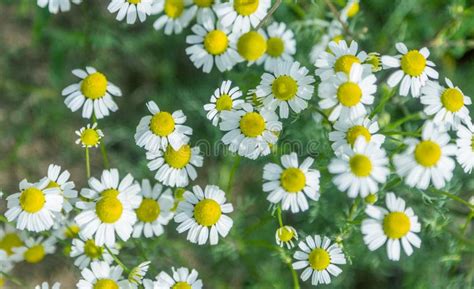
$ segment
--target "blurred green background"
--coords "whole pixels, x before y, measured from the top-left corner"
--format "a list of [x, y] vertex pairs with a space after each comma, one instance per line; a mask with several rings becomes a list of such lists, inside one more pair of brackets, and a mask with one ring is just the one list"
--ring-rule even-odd
[[[64, 105], [60, 90], [76, 81], [70, 70], [90, 65], [105, 73], [109, 79], [123, 90], [124, 97], [116, 99], [120, 109], [100, 122], [112, 166], [120, 169], [122, 175], [130, 171], [137, 179], [154, 177], [146, 166], [145, 152], [134, 144], [133, 135], [140, 118], [147, 113], [145, 102], [155, 100], [161, 108], [171, 111], [182, 109], [188, 117], [187, 124], [194, 129], [192, 143], [207, 141], [217, 143], [223, 134], [207, 120], [202, 107], [222, 80], [230, 79], [245, 91], [256, 86], [263, 71], [261, 67], [240, 64], [230, 72], [205, 74], [195, 68], [185, 53], [187, 28], [182, 35], [168, 36], [153, 30], [152, 23], [156, 17], [151, 17], [144, 23], [130, 26], [116, 20], [106, 9], [109, 0], [85, 0], [69, 12], [52, 15], [45, 9], [37, 8], [35, 0], [0, 0], [0, 189], [8, 194], [16, 191], [19, 181], [24, 178], [34, 182], [44, 176], [50, 163], [58, 164], [69, 170], [79, 189], [86, 184], [83, 148], [75, 144], [75, 131], [87, 123], [78, 112], [73, 113]], [[353, 222], [345, 221], [352, 202], [332, 185], [326, 167], [332, 155], [327, 136], [329, 125], [314, 122], [309, 108], [298, 116], [285, 121], [280, 143], [294, 141], [318, 143], [317, 153], [310, 152], [322, 174], [320, 202], [312, 202], [310, 210], [296, 215], [284, 214], [284, 222], [297, 228], [301, 236], [318, 233], [334, 237], [347, 230], [343, 244], [350, 263], [342, 267], [344, 272], [326, 288], [410, 288], [474, 288], [474, 247], [472, 227], [466, 221], [468, 209], [435, 194], [405, 188], [394, 175], [387, 186], [405, 199], [418, 215], [423, 225], [421, 248], [411, 257], [402, 256], [400, 263], [387, 260], [385, 247], [370, 253], [362, 241], [359, 224], [364, 215], [360, 207]], [[172, 266], [196, 267], [206, 288], [293, 289], [292, 276], [287, 264], [289, 253], [281, 254], [268, 247], [273, 244], [277, 221], [272, 215], [261, 187], [262, 166], [286, 149], [277, 149], [276, 154], [254, 161], [243, 159], [234, 180], [233, 197], [235, 212], [231, 215], [235, 223], [230, 235], [214, 247], [192, 245], [175, 232], [176, 225], [171, 221], [164, 236], [144, 242], [144, 250], [136, 250], [134, 240], [125, 244], [120, 257], [130, 267], [146, 259], [153, 260], [149, 277]], [[395, 53], [394, 44], [403, 40], [410, 49], [428, 45], [440, 74], [449, 77], [468, 95], [474, 94], [474, 5], [472, 1], [418, 0], [361, 0], [361, 11], [350, 24], [354, 37], [366, 52]], [[330, 12], [323, 1], [295, 1], [287, 0], [277, 10], [273, 19], [286, 22], [296, 32], [297, 46], [296, 59], [313, 71], [308, 54], [323, 32], [316, 19], [329, 19]], [[17, 264], [13, 274], [32, 286], [44, 280], [64, 282], [63, 288], [74, 288], [80, 273], [58, 247], [58, 253], [36, 266]], [[217, 184], [225, 189], [235, 157], [221, 153], [206, 155], [203, 168], [198, 170], [197, 184]], [[405, 100], [395, 95], [384, 109], [384, 119], [393, 121], [421, 109], [417, 100]], [[467, 200], [473, 195], [474, 181], [458, 167], [447, 190]], [[103, 167], [99, 149], [92, 151], [92, 175], [99, 176]], [[422, 122], [413, 122], [402, 127], [407, 130], [416, 130]], [[345, 1], [334, 1], [337, 8], [342, 9]], [[313, 288], [309, 283], [300, 282], [302, 288]], [[316, 93], [310, 104], [317, 106]], [[300, 158], [310, 153], [302, 150]]]

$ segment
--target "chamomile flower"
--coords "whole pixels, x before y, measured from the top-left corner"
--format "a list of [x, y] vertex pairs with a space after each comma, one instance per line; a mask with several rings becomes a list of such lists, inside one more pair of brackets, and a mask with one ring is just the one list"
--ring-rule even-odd
[[457, 129], [459, 125], [463, 122], [470, 125], [471, 121], [468, 108], [465, 106], [472, 104], [471, 98], [469, 96], [465, 96], [459, 87], [453, 85], [453, 83], [448, 78], [444, 78], [448, 88], [441, 86], [438, 82], [430, 81], [420, 90], [422, 94], [420, 98], [421, 103], [425, 106], [424, 111], [427, 115], [433, 115], [434, 117], [433, 122], [438, 125], [446, 125], [447, 128]]
[[263, 173], [263, 191], [269, 193], [267, 200], [273, 204], [277, 204], [281, 202], [282, 210], [287, 210], [291, 209], [292, 213], [306, 211], [309, 207], [306, 197], [316, 201], [320, 198], [319, 189], [319, 185], [320, 171], [310, 168], [315, 160], [308, 156], [300, 165], [297, 156], [295, 152], [281, 157], [282, 168], [279, 164], [271, 163], [264, 166]]
[[202, 69], [204, 73], [209, 73], [215, 65], [220, 72], [230, 70], [238, 62], [240, 58], [235, 48], [230, 45], [231, 42], [235, 42], [236, 35], [230, 33], [229, 28], [224, 28], [219, 25], [215, 26], [213, 22], [208, 21], [202, 24], [195, 24], [192, 28], [193, 34], [186, 36], [186, 43], [190, 45], [185, 51], [189, 55], [190, 59], [198, 69]]
[[456, 142], [457, 146], [457, 153], [456, 157], [458, 162], [461, 166], [465, 172], [470, 174], [474, 166], [474, 135], [473, 130], [474, 128], [472, 124], [467, 127], [460, 125], [457, 131], [457, 138]]
[[42, 8], [44, 8], [48, 6], [48, 9], [50, 13], [56, 14], [59, 12], [66, 12], [70, 10], [71, 8], [71, 2], [75, 4], [79, 4], [83, 1], [81, 0], [37, 0], [37, 5]]
[[151, 262], [150, 261], [146, 261], [141, 263], [137, 266], [131, 269], [129, 275], [128, 274], [129, 287], [130, 289], [134, 289], [138, 288], [139, 285], [142, 285], [144, 276], [145, 276], [149, 268]]
[[73, 220], [69, 220], [66, 216], [63, 216], [63, 220], [60, 223], [58, 227], [53, 233], [53, 235], [57, 238], [61, 240], [72, 239], [76, 238], [79, 234], [80, 230], [80, 228]]
[[232, 204], [226, 202], [225, 193], [219, 187], [212, 185], [207, 185], [203, 191], [200, 186], [195, 185], [192, 189], [193, 192], [187, 191], [184, 194], [185, 200], [179, 203], [176, 214], [174, 218], [175, 222], [180, 223], [176, 230], [180, 233], [188, 231], [187, 238], [190, 242], [204, 245], [209, 239], [211, 245], [217, 245], [219, 236], [226, 237], [233, 225], [232, 219], [226, 215], [234, 210]]
[[262, 96], [264, 106], [271, 110], [275, 110], [278, 106], [279, 110], [279, 116], [282, 118], [288, 118], [289, 114], [289, 106], [294, 113], [299, 113], [308, 107], [307, 101], [311, 99], [314, 91], [314, 77], [308, 74], [309, 70], [301, 66], [299, 62], [279, 62], [275, 64], [275, 70], [271, 73], [264, 73], [261, 78], [261, 82], [257, 87], [257, 95]]
[[405, 202], [402, 198], [398, 198], [392, 193], [387, 193], [386, 198], [386, 203], [387, 209], [376, 206], [368, 205], [365, 211], [369, 218], [362, 221], [361, 230], [364, 235], [364, 241], [367, 245], [370, 251], [374, 251], [387, 242], [387, 253], [389, 260], [398, 261], [400, 257], [400, 242], [408, 257], [414, 252], [412, 246], [419, 248], [421, 244], [421, 239], [414, 233], [420, 233], [421, 227], [418, 218], [410, 207], [406, 208]]
[[363, 51], [358, 52], [358, 43], [354, 41], [351, 42], [349, 48], [345, 40], [340, 40], [339, 42], [331, 41], [328, 45], [329, 51], [322, 51], [315, 63], [316, 68], [316, 73], [323, 81], [329, 79], [339, 72], [349, 74], [354, 63], [361, 64], [364, 71], [370, 71], [370, 65], [362, 64], [367, 59], [367, 53]]
[[60, 289], [61, 284], [59, 282], [55, 282], [54, 284], [50, 286], [47, 282], [44, 282], [39, 285], [35, 286], [35, 289]]
[[367, 117], [360, 117], [355, 119], [340, 119], [333, 125], [334, 131], [329, 133], [329, 140], [333, 142], [332, 146], [333, 150], [337, 153], [343, 146], [347, 145], [354, 146], [356, 139], [361, 136], [365, 138], [366, 142], [373, 142], [379, 145], [383, 144], [385, 137], [384, 135], [378, 133], [380, 128], [376, 119], [371, 119]]
[[221, 2], [221, 0], [193, 0], [191, 5], [189, 9], [191, 14], [192, 14], [192, 17], [196, 16], [196, 21], [200, 24], [204, 24], [208, 22], [214, 23], [216, 21], [216, 17], [212, 7], [217, 4]]
[[372, 193], [378, 192], [378, 184], [385, 182], [390, 172], [388, 168], [389, 161], [384, 150], [377, 144], [373, 142], [367, 143], [364, 137], [360, 136], [355, 142], [353, 148], [347, 145], [342, 148], [341, 154], [332, 160], [328, 167], [329, 172], [336, 175], [333, 179], [333, 183], [337, 186], [340, 191], [346, 191], [350, 198], [355, 198], [359, 195], [363, 198]]
[[276, 242], [280, 247], [286, 246], [289, 250], [290, 249], [294, 247], [294, 241], [298, 241], [298, 235], [295, 229], [291, 226], [282, 226], [276, 230], [275, 236]]
[[239, 110], [233, 111], [221, 111], [221, 118], [220, 129], [226, 133], [221, 140], [224, 144], [229, 145], [229, 150], [251, 159], [255, 159], [260, 156], [268, 155], [270, 152], [270, 145], [275, 144], [278, 139], [278, 134], [282, 128], [282, 123], [279, 121], [276, 113], [270, 110], [265, 110], [257, 111], [249, 104], [242, 104]]
[[311, 282], [313, 285], [324, 284], [328, 284], [332, 281], [330, 275], [336, 277], [343, 271], [336, 265], [341, 265], [346, 264], [346, 259], [344, 253], [337, 243], [332, 244], [329, 238], [325, 236], [321, 237], [320, 235], [315, 235], [313, 236], [308, 236], [303, 240], [299, 242], [298, 246], [301, 251], [296, 251], [293, 258], [297, 260], [292, 266], [296, 270], [304, 269], [301, 275], [301, 279], [306, 282], [311, 276]]
[[213, 126], [217, 126], [221, 118], [221, 111], [230, 111], [234, 110], [244, 102], [244, 100], [238, 98], [242, 97], [242, 92], [238, 86], [232, 87], [232, 83], [230, 80], [222, 81], [221, 87], [216, 89], [210, 99], [210, 103], [204, 105], [204, 110], [207, 111], [207, 118], [212, 121]]
[[341, 12], [341, 19], [342, 21], [346, 21], [348, 18], [352, 18], [356, 15], [357, 15], [360, 9], [360, 1], [358, 0], [349, 0], [344, 7]]
[[147, 16], [151, 14], [152, 6], [154, 0], [112, 0], [109, 4], [107, 8], [111, 14], [117, 13], [116, 20], [121, 21], [126, 18], [127, 24], [134, 24], [137, 19], [137, 15], [140, 22], [144, 22]]
[[169, 144], [163, 151], [153, 152], [147, 152], [146, 157], [148, 161], [148, 168], [152, 171], [157, 171], [154, 178], [166, 186], [175, 187], [183, 187], [188, 185], [190, 180], [195, 180], [197, 177], [197, 173], [195, 167], [203, 167], [203, 156], [201, 156], [199, 147], [191, 147], [188, 143], [175, 150]]
[[60, 188], [56, 187], [48, 187], [49, 180], [45, 178], [36, 183], [30, 183], [25, 179], [20, 182], [19, 186], [20, 192], [11, 195], [7, 197], [7, 209], [5, 216], [9, 222], [16, 220], [17, 222], [17, 229], [21, 230], [25, 229], [29, 231], [38, 232], [49, 230], [54, 224], [57, 214], [61, 212], [64, 200]]
[[53, 236], [46, 239], [40, 237], [35, 239], [29, 238], [24, 241], [24, 246], [18, 247], [12, 249], [14, 253], [12, 258], [17, 262], [24, 261], [31, 264], [35, 264], [40, 262], [44, 259], [46, 255], [55, 253], [56, 248], [56, 240]]
[[374, 94], [378, 88], [375, 84], [377, 78], [372, 74], [365, 74], [361, 65], [355, 62], [350, 71], [349, 75], [341, 72], [337, 73], [334, 77], [321, 83], [318, 88], [318, 93], [321, 98], [319, 105], [321, 109], [333, 109], [328, 117], [330, 121], [335, 121], [339, 119], [350, 119], [354, 120], [365, 115], [367, 112], [365, 105], [371, 105], [374, 101]]
[[18, 231], [12, 226], [8, 224], [3, 225], [5, 226], [0, 226], [0, 251], [4, 251], [10, 259], [10, 257], [14, 254], [13, 249], [16, 248], [20, 247], [24, 245], [23, 239], [25, 239], [25, 237], [23, 233], [19, 231]]
[[152, 9], [152, 14], [156, 14], [160, 15], [158, 19], [154, 22], [153, 26], [155, 30], [160, 30], [164, 28], [164, 33], [167, 35], [175, 34], [179, 34], [188, 26], [192, 19], [194, 15], [195, 11], [189, 9], [189, 6], [192, 2], [192, 0], [155, 0]]
[[92, 123], [94, 124], [87, 124], [87, 126], [83, 127], [79, 130], [75, 131], [75, 134], [80, 137], [76, 140], [76, 144], [81, 144], [82, 147], [87, 148], [98, 147], [100, 143], [100, 141], [104, 136], [102, 130], [97, 128], [97, 123]]
[[155, 288], [166, 289], [186, 289], [190, 288], [195, 289], [203, 289], [203, 284], [201, 279], [198, 279], [198, 273], [195, 269], [189, 270], [188, 268], [182, 267], [176, 269], [172, 267], [173, 272], [171, 276], [167, 273], [163, 271], [159, 273], [157, 277], [156, 276], [157, 281], [155, 283]]
[[293, 62], [293, 56], [296, 52], [296, 43], [293, 31], [288, 28], [285, 23], [281, 22], [274, 22], [266, 29], [266, 51], [264, 56], [258, 59], [257, 64], [264, 63], [264, 69], [268, 71], [273, 71], [277, 68], [277, 63], [281, 61], [286, 61]]
[[232, 27], [233, 32], [240, 32], [244, 33], [250, 31], [252, 27], [255, 28], [264, 19], [271, 4], [271, 0], [232, 0], [222, 3], [214, 5], [214, 9], [221, 23], [225, 27]]
[[151, 114], [146, 116], [142, 117], [137, 127], [135, 135], [135, 141], [138, 146], [144, 148], [149, 151], [156, 152], [161, 149], [166, 149], [169, 143], [174, 150], [178, 150], [183, 145], [189, 143], [189, 137], [192, 133], [192, 129], [184, 124], [186, 120], [184, 113], [180, 110], [171, 113], [164, 111], [162, 111], [154, 101], [149, 101], [146, 105]]
[[133, 230], [133, 226], [137, 219], [134, 209], [140, 204], [141, 198], [138, 194], [140, 190], [140, 185], [134, 182], [133, 178], [129, 173], [120, 181], [118, 169], [103, 170], [101, 181], [93, 177], [89, 179], [89, 184], [90, 188], [85, 188], [81, 190], [81, 196], [88, 201], [80, 201], [76, 203], [77, 208], [83, 210], [75, 218], [75, 222], [81, 227], [81, 236], [85, 239], [90, 239], [94, 236], [95, 243], [99, 246], [105, 245], [110, 246], [115, 245], [116, 235], [124, 241], [128, 240]]
[[312, 47], [310, 54], [310, 60], [314, 64], [321, 55], [321, 53], [328, 50], [328, 45], [332, 40], [336, 43], [344, 39], [343, 33], [343, 29], [342, 25], [338, 20], [334, 19], [328, 24], [326, 29], [326, 33], [322, 35], [318, 42]]
[[[81, 240], [83, 239], [72, 239], [72, 246], [70, 254], [70, 257], [75, 258], [74, 265], [81, 269], [87, 268], [92, 261], [104, 261], [110, 264], [113, 262], [113, 258], [106, 249], [102, 246], [98, 246], [93, 239]], [[109, 250], [114, 254], [118, 254], [118, 250], [113, 246], [108, 246]]]
[[401, 96], [407, 96], [410, 91], [412, 97], [419, 97], [421, 88], [425, 85], [429, 78], [434, 79], [438, 79], [438, 72], [432, 68], [436, 65], [431, 61], [428, 58], [430, 54], [429, 50], [425, 47], [419, 50], [411, 50], [409, 51], [405, 44], [400, 42], [395, 45], [396, 49], [401, 54], [394, 56], [382, 56], [383, 69], [399, 68], [388, 77], [387, 84], [391, 87], [396, 87], [401, 81], [399, 92]]
[[63, 205], [63, 209], [67, 214], [73, 209], [73, 205], [75, 202], [78, 195], [77, 191], [74, 189], [75, 185], [73, 181], [69, 181], [70, 174], [67, 170], [61, 171], [61, 167], [54, 164], [50, 164], [48, 168], [47, 176], [45, 178], [50, 182], [47, 184], [47, 188], [59, 188], [64, 198]]
[[133, 235], [132, 233], [133, 238], [141, 238], [142, 234], [147, 238], [149, 238], [162, 235], [164, 231], [163, 226], [167, 225], [174, 215], [171, 211], [174, 205], [174, 200], [172, 194], [171, 189], [166, 189], [163, 193], [163, 187], [161, 184], [157, 183], [152, 187], [148, 179], [142, 180], [141, 189], [142, 200], [139, 207], [135, 211], [137, 215], [138, 222], [134, 226]]
[[117, 266], [110, 266], [107, 262], [101, 261], [95, 261], [91, 263], [90, 268], [86, 268], [81, 271], [82, 278], [76, 285], [78, 289], [123, 289], [128, 288], [128, 281], [123, 279], [122, 273], [123, 271], [121, 267]]
[[408, 147], [405, 152], [394, 156], [393, 161], [398, 175], [402, 177], [407, 185], [421, 189], [427, 189], [431, 181], [437, 190], [441, 188], [452, 178], [455, 165], [454, 161], [451, 157], [457, 154], [457, 146], [449, 143], [450, 138], [443, 128], [437, 127], [431, 122], [426, 122], [422, 131], [421, 140], [410, 138], [405, 141]]
[[250, 31], [239, 35], [235, 43], [231, 43], [231, 47], [236, 49], [239, 55], [239, 62], [247, 61], [249, 66], [256, 62], [263, 57], [267, 49], [267, 43], [266, 36], [261, 29], [258, 31]]

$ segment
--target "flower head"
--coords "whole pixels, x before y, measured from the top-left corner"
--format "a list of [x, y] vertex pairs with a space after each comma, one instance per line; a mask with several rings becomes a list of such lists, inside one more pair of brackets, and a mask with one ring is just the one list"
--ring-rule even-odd
[[85, 148], [98, 147], [100, 143], [100, 141], [104, 136], [103, 131], [97, 128], [97, 123], [93, 123], [92, 125], [87, 123], [87, 127], [83, 127], [79, 130], [75, 131], [76, 135], [80, 137], [76, 140], [76, 144], [80, 144]]

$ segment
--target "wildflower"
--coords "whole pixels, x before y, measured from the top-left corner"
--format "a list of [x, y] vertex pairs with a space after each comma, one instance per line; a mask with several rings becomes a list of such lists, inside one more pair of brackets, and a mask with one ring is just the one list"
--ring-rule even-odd
[[83, 127], [79, 130], [75, 131], [75, 134], [79, 136], [80, 137], [76, 140], [76, 144], [81, 144], [83, 148], [87, 148], [98, 147], [100, 143], [100, 141], [104, 136], [103, 131], [97, 128], [97, 123], [93, 123], [92, 125], [87, 123], [87, 127]]
[[82, 277], [76, 285], [78, 289], [109, 289], [128, 288], [128, 281], [123, 279], [122, 272], [124, 271], [119, 266], [115, 266], [111, 267], [108, 263], [101, 261], [95, 261], [91, 263], [90, 268], [84, 268], [81, 272]]
[[470, 174], [474, 165], [474, 135], [473, 130], [474, 128], [472, 124], [471, 124], [466, 127], [461, 125], [457, 131], [457, 138], [456, 142], [457, 146], [457, 153], [456, 157], [458, 162], [462, 167], [465, 172]]
[[75, 4], [79, 4], [83, 1], [81, 0], [37, 0], [37, 4], [39, 7], [44, 8], [47, 6], [50, 13], [56, 14], [59, 12], [66, 12], [70, 10], [71, 8], [71, 2]]
[[230, 111], [234, 110], [245, 101], [239, 98], [242, 96], [242, 91], [237, 86], [231, 87], [232, 83], [230, 80], [222, 81], [221, 87], [216, 89], [210, 99], [210, 103], [204, 105], [204, 110], [208, 111], [207, 118], [212, 121], [213, 126], [217, 126], [221, 118], [221, 111]]
[[182, 267], [176, 269], [172, 267], [173, 274], [171, 276], [167, 273], [163, 271], [159, 273], [156, 279], [155, 285], [159, 288], [168, 289], [183, 289], [187, 288], [198, 289], [203, 289], [203, 284], [201, 280], [202, 279], [198, 279], [198, 273], [195, 269], [189, 270], [188, 268]]
[[75, 186], [74, 181], [69, 181], [70, 173], [65, 169], [61, 174], [61, 167], [54, 164], [50, 164], [48, 168], [48, 172], [46, 178], [49, 182], [46, 188], [59, 188], [64, 198], [63, 204], [63, 208], [66, 213], [68, 213], [73, 209], [73, 205], [76, 200], [78, 194], [76, 190], [74, 190]]
[[264, 19], [271, 4], [271, 0], [231, 0], [227, 2], [214, 5], [214, 9], [221, 23], [225, 27], [232, 27], [233, 32], [239, 32], [244, 33], [250, 31], [252, 27], [257, 27], [260, 22]]
[[24, 245], [20, 247], [16, 247], [12, 249], [14, 253], [12, 258], [17, 262], [22, 261], [26, 261], [27, 263], [34, 264], [41, 262], [47, 254], [53, 254], [56, 249], [56, 240], [53, 236], [46, 239], [42, 237], [35, 238], [37, 239], [28, 238], [24, 241]]
[[247, 61], [249, 65], [253, 64], [263, 57], [267, 49], [267, 42], [266, 37], [260, 29], [259, 31], [250, 31], [240, 35], [237, 40], [235, 44], [231, 43], [231, 45], [234, 45], [239, 55], [239, 61]]
[[127, 24], [134, 24], [137, 19], [137, 15], [140, 22], [144, 22], [147, 16], [151, 14], [152, 6], [154, 0], [112, 0], [109, 4], [107, 8], [110, 13], [117, 13], [116, 20], [121, 21], [126, 18]]
[[134, 289], [138, 288], [138, 285], [142, 285], [143, 281], [142, 281], [148, 270], [151, 262], [150, 261], [146, 261], [141, 263], [137, 266], [131, 269], [129, 275], [128, 274], [129, 288]]
[[296, 42], [294, 38], [294, 34], [292, 30], [288, 28], [285, 23], [281, 22], [273, 22], [266, 30], [265, 36], [266, 40], [266, 51], [263, 57], [257, 60], [257, 64], [264, 63], [265, 70], [270, 72], [274, 71], [278, 63], [282, 61], [287, 62], [293, 62], [293, 56], [296, 52]]
[[385, 137], [384, 135], [378, 133], [380, 128], [376, 119], [372, 119], [372, 120], [367, 117], [360, 117], [355, 119], [339, 119], [334, 125], [334, 131], [329, 133], [329, 140], [333, 142], [332, 147], [335, 153], [339, 153], [340, 149], [346, 145], [353, 147], [357, 138], [361, 136], [365, 138], [366, 142], [373, 142], [379, 145], [383, 144]]
[[[70, 254], [70, 257], [75, 258], [74, 265], [81, 269], [87, 268], [92, 261], [104, 261], [110, 264], [113, 262], [113, 259], [109, 252], [102, 246], [97, 245], [93, 239], [89, 239], [83, 240], [82, 238], [72, 239], [72, 246]], [[113, 244], [112, 246], [108, 246], [109, 250], [114, 254], [118, 254], [118, 251]]]
[[164, 28], [164, 33], [167, 35], [176, 34], [180, 34], [184, 28], [188, 26], [192, 19], [195, 12], [189, 9], [189, 6], [192, 2], [192, 0], [155, 0], [155, 1], [152, 7], [152, 14], [157, 14], [161, 16], [154, 22], [153, 26], [155, 30], [160, 30]]
[[288, 249], [290, 249], [294, 247], [294, 242], [292, 241], [297, 241], [298, 239], [298, 235], [295, 229], [291, 226], [282, 226], [276, 230], [275, 236], [276, 242], [282, 248], [285, 244]]

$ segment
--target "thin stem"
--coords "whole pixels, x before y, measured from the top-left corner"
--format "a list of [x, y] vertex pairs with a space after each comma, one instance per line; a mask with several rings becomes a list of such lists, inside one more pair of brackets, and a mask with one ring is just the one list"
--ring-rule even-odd
[[240, 162], [240, 156], [238, 155], [237, 154], [231, 169], [227, 186], [227, 193], [228, 197], [232, 197], [232, 192], [233, 180], [236, 172], [239, 166]]
[[22, 281], [11, 275], [5, 272], [1, 271], [0, 270], [0, 274], [4, 276], [6, 279], [19, 286], [22, 288], [27, 288], [26, 284], [22, 282]]
[[340, 23], [344, 29], [346, 34], [350, 36], [352, 36], [352, 35], [347, 24], [342, 19], [340, 14], [338, 10], [334, 5], [331, 0], [324, 0], [325, 3], [334, 15], [337, 21], [340, 22]]
[[87, 146], [85, 149], [85, 153], [86, 169], [86, 173], [87, 179], [89, 179], [91, 175], [90, 170], [90, 164], [89, 149]]
[[416, 137], [420, 137], [420, 133], [419, 132], [403, 131], [382, 131], [382, 134], [387, 135], [396, 135], [407, 136]]
[[8, 223], [8, 222], [7, 218], [2, 215], [0, 215], [0, 222]]
[[106, 149], [104, 142], [101, 141], [100, 144], [100, 148], [103, 159], [104, 166], [107, 170], [109, 167], [109, 162]]
[[254, 29], [258, 31], [273, 14], [278, 8], [280, 5], [282, 1], [280, 0], [276, 0], [274, 4], [270, 9], [267, 14], [257, 26], [257, 27]]
[[293, 288], [295, 289], [299, 289], [301, 288], [299, 282], [298, 276], [297, 273], [292, 266], [291, 260], [290, 262], [287, 262], [289, 268], [291, 272], [293, 281]]
[[277, 210], [277, 216], [280, 227], [281, 227], [285, 226], [283, 225], [282, 216], [281, 207], [282, 206], [278, 205]]
[[382, 98], [378, 104], [372, 112], [369, 118], [371, 119], [384, 109], [384, 108], [386, 104], [395, 93], [395, 91], [397, 90], [393, 89], [392, 90], [384, 94]]
[[472, 210], [474, 210], [474, 205], [463, 199], [459, 197], [448, 192], [437, 190], [430, 190], [434, 193], [441, 195], [443, 195], [451, 199], [452, 200], [465, 205]]
[[111, 250], [109, 249], [107, 245], [104, 245], [104, 246], [107, 251], [112, 257], [117, 264], [127, 273], [129, 272], [129, 270], [126, 265], [122, 262], [121, 262], [117, 256], [113, 254]]
[[410, 114], [398, 120], [391, 124], [387, 125], [387, 128], [392, 129], [394, 129], [411, 120], [414, 120], [421, 119], [421, 115], [419, 112], [415, 112], [417, 113]]

